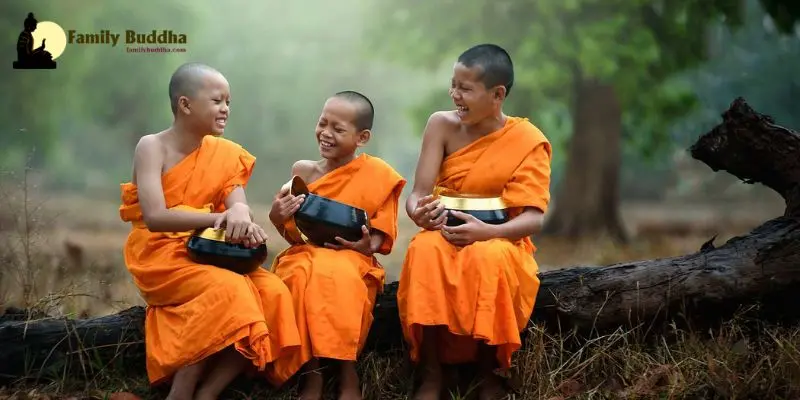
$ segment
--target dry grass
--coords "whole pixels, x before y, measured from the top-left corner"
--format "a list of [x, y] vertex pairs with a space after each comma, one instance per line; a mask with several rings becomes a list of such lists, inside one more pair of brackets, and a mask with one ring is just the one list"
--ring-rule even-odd
[[[582, 340], [569, 334], [555, 335], [537, 327], [530, 328], [524, 350], [517, 354], [511, 379], [515, 399], [737, 399], [742, 398], [775, 399], [800, 398], [800, 327], [771, 326], [739, 316], [721, 327], [707, 331], [673, 329], [646, 337], [637, 329]], [[23, 178], [23, 186], [5, 187], [0, 193], [0, 297], [0, 312], [8, 304], [40, 309], [50, 314], [79, 316], [107, 314], [141, 302], [120, 259], [127, 226], [118, 220], [117, 205], [111, 202], [87, 203], [87, 199], [62, 197], [42, 208], [40, 199]], [[543, 270], [578, 264], [601, 264], [695, 252], [713, 233], [727, 226], [720, 239], [745, 232], [772, 215], [770, 211], [746, 209], [747, 220], [733, 214], [703, 218], [701, 213], [688, 218], [661, 211], [671, 223], [667, 233], [657, 231], [658, 210], [648, 205], [626, 207], [626, 221], [646, 234], [624, 247], [601, 239], [585, 243], [571, 243], [548, 239], [537, 240], [538, 260]], [[99, 367], [100, 373], [87, 380], [51, 375], [48, 380], [17, 382], [0, 389], [0, 399], [118, 398], [114, 393], [130, 392], [146, 399], [164, 398], [164, 392], [149, 388], [144, 372]], [[413, 371], [403, 354], [365, 355], [359, 364], [366, 399], [406, 399], [413, 391]], [[243, 379], [226, 392], [224, 398], [237, 399], [265, 398], [286, 399], [293, 397], [297, 388], [293, 384], [278, 393], [262, 384]], [[415, 231], [401, 218], [401, 233], [395, 255], [384, 260], [391, 278], [396, 276], [408, 240]], [[453, 389], [450, 398], [470, 398], [469, 384]]]
[[[530, 328], [525, 349], [516, 355], [512, 381], [516, 383], [513, 398], [526, 399], [792, 399], [800, 395], [800, 329], [761, 325], [738, 316], [720, 328], [705, 332], [674, 330], [646, 338], [638, 331], [617, 332], [584, 340], [568, 335], [552, 335], [537, 327]], [[58, 379], [48, 384], [11, 386], [0, 391], [0, 398], [16, 399], [109, 398], [116, 392], [131, 392], [144, 399], [163, 398], [165, 391], [149, 389], [144, 374], [127, 375], [108, 370], [91, 380]], [[359, 364], [365, 399], [407, 399], [412, 392], [412, 369], [402, 355], [365, 355]], [[289, 399], [295, 396], [296, 389], [293, 384], [279, 393], [260, 383], [255, 383], [242, 379], [224, 393], [224, 399], [251, 399], [258, 398]], [[471, 387], [463, 385], [460, 389], [452, 388], [449, 399], [469, 398]]]

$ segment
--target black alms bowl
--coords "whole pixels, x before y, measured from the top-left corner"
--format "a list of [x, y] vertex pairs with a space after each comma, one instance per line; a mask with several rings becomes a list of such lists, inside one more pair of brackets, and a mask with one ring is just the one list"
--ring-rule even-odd
[[342, 203], [325, 197], [310, 193], [304, 181], [300, 177], [294, 176], [291, 183], [291, 193], [296, 196], [301, 194], [305, 195], [302, 205], [294, 215], [295, 225], [305, 241], [322, 247], [326, 243], [339, 244], [335, 237], [340, 237], [346, 240], [355, 242], [363, 237], [362, 226], [368, 226], [368, 217], [365, 210]]
[[[501, 198], [497, 197], [492, 197], [488, 198], [467, 196], [463, 197], [456, 195], [438, 195], [437, 198], [445, 208], [446, 212], [455, 210], [472, 216], [488, 224], [501, 224], [508, 221], [507, 208]], [[449, 213], [445, 224], [448, 226], [457, 226], [465, 223], [465, 221]]]
[[197, 263], [211, 265], [222, 268], [241, 274], [246, 274], [254, 271], [265, 262], [268, 253], [266, 243], [254, 248], [249, 248], [244, 245], [226, 242], [224, 229], [207, 228], [191, 236], [187, 242], [187, 249], [190, 259]]

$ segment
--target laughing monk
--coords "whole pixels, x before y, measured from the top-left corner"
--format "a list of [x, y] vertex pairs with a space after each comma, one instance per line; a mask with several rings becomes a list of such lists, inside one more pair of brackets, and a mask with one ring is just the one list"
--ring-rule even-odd
[[304, 179], [310, 192], [366, 211], [371, 229], [362, 226], [362, 238], [355, 243], [336, 237], [337, 243], [327, 243], [322, 247], [303, 243], [292, 217], [303, 202], [303, 195], [293, 196], [285, 185], [276, 196], [269, 218], [291, 245], [273, 261], [273, 271], [282, 278], [294, 297], [294, 307], [303, 349], [291, 358], [283, 358], [275, 363], [282, 374], [292, 374], [306, 366], [300, 400], [322, 399], [323, 377], [318, 371], [320, 358], [336, 361], [340, 369], [340, 399], [361, 399], [361, 393], [355, 362], [366, 340], [373, 318], [372, 312], [377, 293], [382, 290], [385, 273], [373, 254], [389, 254], [397, 237], [397, 223], [400, 194], [406, 182], [393, 168], [381, 159], [365, 154], [356, 155], [356, 150], [370, 140], [374, 114], [372, 103], [360, 93], [345, 90], [326, 100], [314, 133], [322, 159], [318, 161], [300, 160], [293, 165], [291, 174]]
[[[543, 134], [525, 118], [504, 115], [501, 108], [513, 84], [513, 65], [508, 53], [496, 45], [485, 44], [470, 48], [460, 56], [454, 66], [450, 92], [457, 110], [432, 113], [425, 129], [412, 192], [406, 203], [406, 210], [410, 218], [424, 230], [414, 236], [408, 248], [399, 283], [398, 303], [404, 335], [409, 344], [412, 361], [422, 364], [424, 370], [422, 383], [417, 392], [417, 398], [439, 398], [442, 387], [441, 364], [477, 362], [482, 381], [479, 397], [485, 399], [503, 397], [502, 383], [493, 372], [496, 368], [509, 369], [512, 353], [521, 346], [520, 333], [525, 327], [532, 312], [539, 285], [537, 264], [534, 259], [535, 248], [529, 236], [540, 230], [549, 200], [551, 145]], [[500, 224], [489, 224], [465, 212], [447, 209], [439, 194], [449, 194], [456, 197], [476, 197], [501, 201], [508, 214], [508, 221]], [[447, 216], [461, 223], [446, 225]]]
[[175, 71], [168, 87], [174, 119], [172, 126], [162, 132], [143, 136], [135, 148], [132, 181], [122, 184], [121, 219], [133, 225], [124, 248], [125, 262], [147, 305], [145, 324], [146, 363], [149, 380], [153, 385], [173, 381], [168, 399], [215, 399], [240, 372], [260, 372], [274, 384], [279, 385], [290, 377], [278, 374], [272, 367], [272, 361], [298, 347], [300, 342], [293, 312], [291, 295], [278, 277], [261, 267], [247, 276], [209, 265], [200, 265], [190, 260], [185, 247], [188, 236], [196, 229], [225, 227], [227, 240], [249, 246], [258, 246], [266, 241], [266, 234], [253, 220], [244, 190], [253, 170], [255, 158], [239, 145], [221, 137], [228, 117], [230, 97], [228, 81], [218, 71], [201, 64], [185, 64]]

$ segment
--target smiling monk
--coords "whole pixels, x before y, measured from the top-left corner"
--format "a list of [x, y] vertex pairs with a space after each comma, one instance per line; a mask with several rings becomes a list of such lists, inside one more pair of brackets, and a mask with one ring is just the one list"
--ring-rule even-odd
[[280, 190], [272, 206], [269, 218], [292, 246], [274, 259], [273, 270], [286, 283], [293, 295], [296, 318], [302, 341], [302, 350], [291, 359], [285, 358], [276, 362], [276, 368], [286, 375], [305, 368], [300, 400], [317, 400], [323, 397], [323, 379], [319, 369], [321, 359], [331, 360], [339, 367], [340, 385], [339, 399], [361, 399], [361, 392], [355, 362], [365, 343], [373, 318], [372, 313], [377, 293], [382, 291], [385, 273], [374, 254], [390, 254], [397, 237], [397, 223], [400, 194], [406, 182], [389, 164], [379, 158], [365, 154], [356, 155], [356, 151], [370, 140], [375, 109], [368, 98], [354, 91], [343, 91], [326, 100], [315, 128], [315, 138], [319, 146], [320, 160], [302, 160], [294, 163], [291, 174], [307, 181], [309, 192], [364, 210], [370, 226], [362, 226], [361, 238], [350, 241], [337, 237], [335, 242], [320, 246], [304, 242], [292, 217], [304, 201], [304, 196], [294, 196], [287, 186]]
[[[520, 333], [528, 322], [539, 287], [538, 268], [533, 256], [535, 248], [529, 237], [540, 230], [549, 201], [551, 146], [545, 136], [525, 118], [504, 115], [502, 106], [513, 84], [513, 66], [508, 53], [496, 45], [484, 44], [469, 49], [460, 56], [454, 67], [450, 93], [457, 110], [432, 113], [425, 130], [412, 193], [405, 204], [408, 215], [423, 230], [412, 239], [405, 258], [398, 288], [398, 303], [404, 335], [410, 346], [411, 359], [424, 367], [423, 381], [415, 396], [420, 399], [438, 399], [442, 388], [442, 365], [477, 361], [482, 380], [479, 395], [482, 400], [504, 396], [500, 379], [493, 373], [496, 368], [509, 369], [513, 352], [521, 346]], [[467, 204], [476, 204], [474, 211], [486, 211], [489, 203], [499, 212], [506, 211], [506, 222], [490, 223], [477, 217], [468, 207], [454, 210], [452, 201], [446, 211], [443, 194]]]
[[152, 384], [172, 382], [168, 399], [215, 399], [235, 377], [245, 370], [260, 371], [274, 384], [279, 385], [289, 378], [272, 369], [272, 361], [297, 349], [300, 342], [294, 318], [291, 295], [278, 277], [262, 268], [244, 276], [222, 268], [194, 263], [188, 256], [185, 243], [194, 230], [211, 227], [224, 227], [229, 241], [255, 247], [265, 242], [266, 234], [254, 221], [243, 190], [253, 171], [255, 158], [239, 145], [222, 137], [229, 113], [230, 94], [228, 82], [218, 71], [201, 64], [185, 64], [176, 70], [170, 81], [169, 91], [174, 117], [173, 126], [161, 132], [143, 136], [135, 148], [132, 182], [121, 184], [122, 200], [120, 215], [123, 221], [131, 222], [132, 228], [124, 247], [125, 263], [146, 303], [145, 336], [147, 373]]

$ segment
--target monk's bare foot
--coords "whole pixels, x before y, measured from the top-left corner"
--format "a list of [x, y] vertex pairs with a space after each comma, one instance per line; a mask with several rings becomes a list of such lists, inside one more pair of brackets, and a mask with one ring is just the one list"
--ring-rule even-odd
[[193, 400], [217, 400], [224, 390], [247, 366], [248, 360], [239, 353], [231, 346], [218, 353], [213, 366], [209, 365], [209, 371], [203, 382], [199, 385], [195, 393]]
[[321, 400], [323, 395], [324, 381], [322, 373], [320, 369], [319, 361], [316, 358], [306, 364], [305, 369], [302, 375], [302, 387], [297, 400]]
[[203, 371], [203, 362], [185, 367], [178, 370], [175, 375], [168, 395], [166, 399], [169, 400], [192, 400], [199, 379]]
[[499, 400], [506, 399], [508, 395], [505, 390], [503, 383], [500, 377], [493, 373], [490, 372], [482, 375], [478, 393], [479, 400]]
[[422, 382], [415, 395], [413, 400], [437, 400], [440, 398], [443, 381], [443, 375], [440, 367], [435, 368], [428, 368]]
[[360, 400], [362, 399], [358, 374], [356, 369], [355, 362], [351, 361], [342, 361], [340, 364], [340, 389], [339, 400]]

